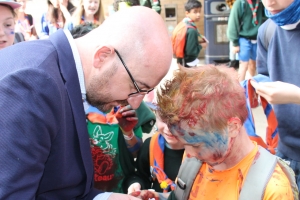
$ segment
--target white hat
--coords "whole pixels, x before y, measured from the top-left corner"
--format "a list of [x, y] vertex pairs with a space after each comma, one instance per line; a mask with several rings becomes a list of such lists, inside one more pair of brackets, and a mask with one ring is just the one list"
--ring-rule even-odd
[[8, 5], [14, 9], [21, 7], [21, 4], [16, 2], [13, 0], [0, 0], [0, 4], [4, 4]]

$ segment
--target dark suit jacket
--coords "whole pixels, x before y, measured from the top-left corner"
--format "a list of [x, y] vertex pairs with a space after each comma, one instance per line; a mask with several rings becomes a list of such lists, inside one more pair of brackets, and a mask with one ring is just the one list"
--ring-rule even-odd
[[100, 192], [93, 189], [93, 167], [80, 88], [74, 60], [69, 43], [63, 31], [59, 31], [50, 37], [50, 40], [44, 40], [20, 43], [4, 49], [0, 51], [0, 199], [10, 200], [23, 199], [43, 199], [56, 200], [79, 199], [91, 199]]

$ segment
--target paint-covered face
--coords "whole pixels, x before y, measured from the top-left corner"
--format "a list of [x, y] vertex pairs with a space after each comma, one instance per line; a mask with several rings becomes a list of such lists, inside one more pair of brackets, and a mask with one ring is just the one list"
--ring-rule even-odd
[[184, 147], [182, 143], [178, 140], [176, 136], [172, 135], [172, 134], [169, 129], [166, 123], [162, 122], [160, 118], [158, 117], [156, 117], [156, 123], [159, 133], [161, 133], [163, 137], [164, 137], [166, 141], [172, 149], [183, 149]]
[[13, 45], [15, 35], [14, 31], [15, 25], [14, 16], [12, 12], [9, 8], [0, 5], [0, 50], [6, 47]]
[[197, 22], [200, 20], [201, 14], [201, 8], [195, 8], [191, 9], [188, 13], [188, 11], [186, 11], [186, 16], [190, 18], [192, 21]]
[[295, 1], [293, 0], [262, 0], [263, 3], [266, 9], [273, 15], [274, 15], [280, 12], [286, 8], [293, 2]]
[[98, 11], [100, 3], [100, 0], [84, 0], [83, 3], [84, 8], [86, 16], [87, 15], [92, 15], [96, 14], [97, 10]]
[[176, 135], [179, 140], [184, 144], [185, 150], [188, 157], [195, 157], [200, 160], [207, 163], [212, 166], [222, 163], [225, 160], [229, 153], [232, 145], [232, 139], [228, 136], [228, 132], [227, 130], [220, 133], [212, 133], [204, 132], [200, 130], [184, 130], [177, 126], [172, 126], [171, 132]]

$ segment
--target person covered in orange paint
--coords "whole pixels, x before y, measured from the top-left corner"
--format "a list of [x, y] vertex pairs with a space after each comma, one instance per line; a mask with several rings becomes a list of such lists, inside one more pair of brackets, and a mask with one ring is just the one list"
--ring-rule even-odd
[[[193, 182], [187, 199], [192, 200], [200, 199], [204, 200], [219, 199], [232, 200], [245, 199], [241, 196], [247, 191], [253, 192], [258, 189], [253, 186], [251, 187], [245, 187], [249, 171], [259, 162], [264, 162], [263, 155], [276, 160], [273, 170], [265, 174], [271, 175], [266, 179], [264, 187], [265, 189], [262, 195], [262, 199], [266, 200], [283, 199], [291, 200], [298, 197], [298, 192], [294, 177], [288, 178], [283, 169], [291, 169], [285, 164], [286, 168], [283, 168], [276, 157], [250, 140], [243, 124], [247, 117], [246, 102], [244, 91], [237, 79], [237, 73], [232, 69], [225, 67], [218, 66], [218, 67], [208, 65], [200, 68], [186, 69], [186, 68], [179, 70], [174, 74], [174, 78], [165, 84], [158, 96], [159, 115], [168, 126], [172, 134], [180, 141], [184, 144], [187, 159], [194, 158], [202, 162]], [[166, 199], [158, 194], [150, 195], [148, 190], [141, 192], [137, 192], [132, 196], [150, 196], [162, 199]], [[171, 192], [167, 199], [177, 199], [176, 192]], [[256, 176], [252, 174], [255, 181], [261, 182], [261, 176]], [[183, 170], [190, 170], [190, 168], [186, 168]], [[266, 163], [265, 166], [271, 163]]]

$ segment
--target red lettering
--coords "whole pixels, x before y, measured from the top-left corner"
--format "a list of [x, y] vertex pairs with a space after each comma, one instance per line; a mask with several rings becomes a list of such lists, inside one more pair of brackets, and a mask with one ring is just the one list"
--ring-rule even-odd
[[101, 176], [97, 175], [94, 176], [94, 180], [98, 182], [101, 181], [109, 181], [113, 179], [114, 175], [115, 174], [112, 174], [110, 175]]

